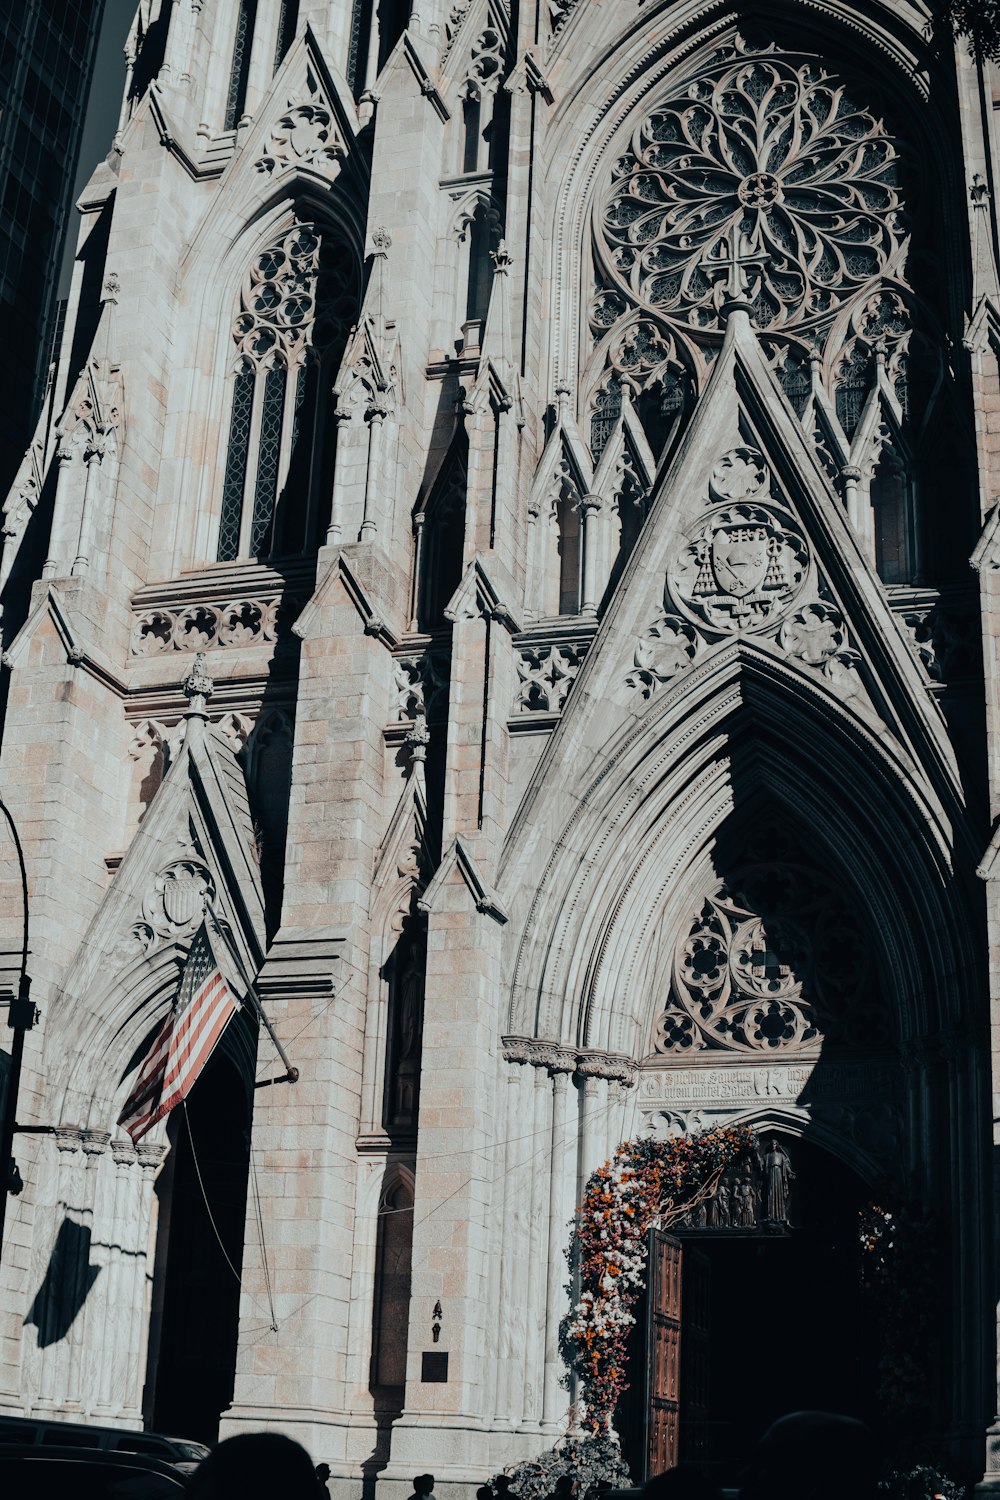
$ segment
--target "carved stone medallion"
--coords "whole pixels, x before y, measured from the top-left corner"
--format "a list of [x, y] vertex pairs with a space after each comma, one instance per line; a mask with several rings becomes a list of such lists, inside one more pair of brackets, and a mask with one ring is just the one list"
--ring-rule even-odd
[[723, 634], [759, 629], [768, 626], [796, 600], [807, 575], [810, 556], [791, 516], [770, 505], [743, 502], [708, 512], [699, 519], [668, 577], [669, 592], [678, 607], [693, 620]]

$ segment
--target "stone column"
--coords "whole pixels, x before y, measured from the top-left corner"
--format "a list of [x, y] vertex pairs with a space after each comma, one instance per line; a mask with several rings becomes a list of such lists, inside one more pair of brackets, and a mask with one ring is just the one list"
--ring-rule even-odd
[[568, 1053], [554, 1056], [550, 1064], [552, 1083], [552, 1134], [545, 1332], [545, 1362], [543, 1424], [555, 1430], [562, 1428], [567, 1406], [572, 1398], [560, 1384], [564, 1368], [559, 1351], [559, 1325], [566, 1308], [565, 1285], [568, 1273], [564, 1253], [568, 1245], [575, 1204], [577, 1142], [571, 1095], [571, 1077], [576, 1057]]
[[547, 1071], [543, 1067], [533, 1066], [530, 1073], [533, 1096], [533, 1129], [532, 1148], [528, 1158], [531, 1204], [527, 1241], [524, 1250], [527, 1260], [525, 1284], [526, 1336], [522, 1398], [522, 1420], [538, 1426], [541, 1422], [546, 1378], [547, 1341], [545, 1336], [548, 1288], [547, 1271], [548, 1264], [550, 1209], [552, 1195], [551, 1172], [551, 1156], [554, 1096]]

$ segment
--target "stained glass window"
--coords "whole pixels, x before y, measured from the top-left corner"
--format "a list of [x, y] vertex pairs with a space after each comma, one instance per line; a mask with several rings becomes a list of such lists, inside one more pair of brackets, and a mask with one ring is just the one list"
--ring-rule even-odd
[[251, 368], [243, 366], [234, 380], [232, 414], [223, 491], [218, 552], [218, 561], [231, 561], [239, 555], [240, 526], [249, 444], [249, 437], [255, 379]]

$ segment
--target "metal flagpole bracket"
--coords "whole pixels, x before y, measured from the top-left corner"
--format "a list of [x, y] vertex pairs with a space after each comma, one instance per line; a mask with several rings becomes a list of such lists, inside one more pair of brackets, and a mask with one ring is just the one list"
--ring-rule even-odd
[[286, 1071], [284, 1075], [255, 1082], [255, 1088], [266, 1087], [278, 1083], [297, 1083], [300, 1077], [300, 1070], [292, 1065], [262, 1005], [254, 984], [248, 975], [227, 927], [220, 919], [207, 895], [203, 898], [205, 908], [215, 929], [220, 935], [236, 965], [246, 988], [247, 996], [271, 1040]]

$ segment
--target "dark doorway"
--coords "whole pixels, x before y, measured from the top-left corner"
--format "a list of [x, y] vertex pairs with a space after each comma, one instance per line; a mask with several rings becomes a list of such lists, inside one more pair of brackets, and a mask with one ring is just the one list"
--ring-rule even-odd
[[[756, 1440], [775, 1418], [794, 1410], [821, 1409], [878, 1421], [874, 1398], [873, 1359], [866, 1333], [860, 1281], [859, 1211], [867, 1197], [863, 1182], [828, 1153], [782, 1135], [781, 1143], [793, 1167], [787, 1224], [767, 1220], [763, 1179], [757, 1189], [758, 1212], [723, 1215], [744, 1221], [681, 1226], [670, 1230], [681, 1251], [681, 1307], [678, 1361], [679, 1462], [702, 1464], [721, 1485], [735, 1484]], [[647, 1294], [638, 1310], [629, 1353], [629, 1389], [620, 1405], [618, 1423], [626, 1458], [637, 1483], [651, 1471], [647, 1405], [651, 1400], [650, 1331], [657, 1323]]]
[[184, 1107], [175, 1110], [170, 1123], [171, 1154], [157, 1187], [159, 1210], [156, 1281], [150, 1331], [147, 1415], [153, 1429], [210, 1443], [217, 1441], [220, 1415], [231, 1403], [233, 1397], [249, 1159], [249, 1111], [246, 1087], [232, 1063], [219, 1052], [207, 1066]]

